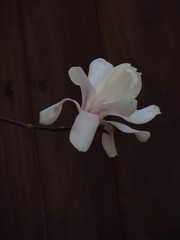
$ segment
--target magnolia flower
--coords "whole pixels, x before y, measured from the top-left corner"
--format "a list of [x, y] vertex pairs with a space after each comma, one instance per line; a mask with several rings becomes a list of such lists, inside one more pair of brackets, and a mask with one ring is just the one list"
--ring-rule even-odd
[[140, 91], [142, 86], [141, 77], [141, 73], [137, 72], [137, 69], [126, 63], [113, 67], [113, 65], [101, 58], [95, 60], [90, 64], [88, 76], [86, 75], [81, 67], [72, 67], [69, 71], [69, 76], [74, 84], [80, 86], [82, 94], [82, 101], [81, 108], [78, 102], [70, 98], [66, 98], [52, 106], [40, 112], [40, 123], [46, 125], [53, 124], [61, 113], [63, 103], [67, 101], [73, 101], [76, 105], [79, 113], [76, 118], [70, 132], [70, 141], [75, 148], [82, 152], [86, 152], [89, 148], [92, 142], [97, 129], [99, 125], [103, 125], [107, 133], [102, 133], [102, 146], [109, 157], [113, 157], [117, 156], [117, 152], [114, 141], [113, 126], [125, 133], [134, 133], [139, 141], [146, 142], [150, 136], [150, 132], [133, 129], [126, 125], [115, 121], [108, 121], [104, 119], [107, 116], [117, 116], [129, 122], [136, 124], [143, 124], [153, 119], [160, 111], [159, 107], [152, 105], [149, 106], [140, 110], [137, 110], [137, 102], [136, 98]]

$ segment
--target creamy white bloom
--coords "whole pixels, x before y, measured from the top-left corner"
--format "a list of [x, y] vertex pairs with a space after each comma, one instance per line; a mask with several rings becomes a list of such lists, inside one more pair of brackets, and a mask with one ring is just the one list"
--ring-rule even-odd
[[141, 73], [137, 72], [137, 69], [127, 63], [121, 64], [115, 67], [103, 59], [100, 58], [95, 60], [90, 64], [88, 76], [87, 77], [81, 67], [72, 67], [69, 71], [69, 75], [73, 83], [80, 86], [82, 94], [82, 102], [81, 107], [74, 99], [66, 98], [54, 105], [40, 112], [40, 123], [45, 125], [52, 124], [57, 119], [61, 112], [63, 103], [66, 101], [73, 101], [77, 106], [79, 113], [75, 120], [70, 132], [70, 141], [74, 147], [76, 147], [79, 151], [86, 152], [89, 148], [92, 142], [97, 129], [100, 124], [104, 125], [104, 129], [110, 134], [104, 133], [102, 135], [102, 144], [109, 157], [113, 157], [117, 156], [117, 153], [114, 141], [113, 130], [113, 126], [126, 133], [134, 133], [139, 141], [146, 142], [150, 136], [150, 132], [135, 130], [124, 124], [113, 121], [105, 121], [104, 118], [109, 115], [117, 116], [129, 122], [137, 124], [142, 124], [150, 121], [158, 114], [160, 114], [160, 108], [154, 105], [149, 106], [140, 110], [137, 110], [137, 102], [136, 98], [141, 90], [142, 84], [141, 77]]

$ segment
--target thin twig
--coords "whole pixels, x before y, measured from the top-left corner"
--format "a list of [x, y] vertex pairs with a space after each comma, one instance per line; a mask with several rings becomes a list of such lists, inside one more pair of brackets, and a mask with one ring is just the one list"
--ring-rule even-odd
[[[72, 129], [69, 127], [53, 127], [38, 125], [34, 125], [30, 123], [25, 123], [14, 120], [4, 117], [0, 117], [0, 121], [3, 122], [13, 125], [20, 127], [21, 127], [29, 129], [33, 129], [47, 131], [52, 131], [56, 132], [61, 131], [69, 131]], [[108, 133], [107, 131], [99, 127], [98, 130], [104, 133]]]
[[15, 125], [19, 127], [22, 127], [30, 129], [35, 129], [47, 131], [68, 131], [72, 128], [62, 127], [50, 127], [38, 125], [34, 125], [30, 123], [23, 123], [18, 121], [3, 117], [0, 117], [0, 121], [5, 122], [9, 124]]

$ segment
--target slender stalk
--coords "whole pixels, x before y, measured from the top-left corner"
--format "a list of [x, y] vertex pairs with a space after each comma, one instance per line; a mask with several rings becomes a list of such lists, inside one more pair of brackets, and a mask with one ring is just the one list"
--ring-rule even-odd
[[35, 129], [47, 131], [68, 131], [72, 128], [64, 127], [50, 127], [38, 125], [34, 125], [30, 123], [25, 123], [14, 120], [8, 118], [2, 117], [0, 117], [0, 121], [5, 122], [9, 124], [16, 125], [14, 126], [22, 127], [30, 129]]
[[[0, 121], [3, 122], [13, 125], [20, 127], [26, 128], [29, 129], [33, 129], [47, 131], [52, 131], [56, 132], [61, 131], [69, 131], [72, 129], [69, 127], [52, 127], [39, 125], [35, 125], [30, 123], [25, 123], [14, 120], [4, 117], [1, 117], [0, 115]], [[99, 127], [98, 130], [104, 133], [107, 133], [108, 135], [108, 132]]]

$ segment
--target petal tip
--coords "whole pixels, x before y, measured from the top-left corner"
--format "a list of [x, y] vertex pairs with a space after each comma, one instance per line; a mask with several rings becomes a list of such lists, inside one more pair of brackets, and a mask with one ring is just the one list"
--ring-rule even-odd
[[147, 142], [151, 135], [151, 133], [146, 131], [142, 131], [135, 133], [137, 139], [141, 142]]
[[109, 155], [108, 154], [109, 158], [114, 158], [118, 156], [118, 154], [111, 154], [113, 155]]

